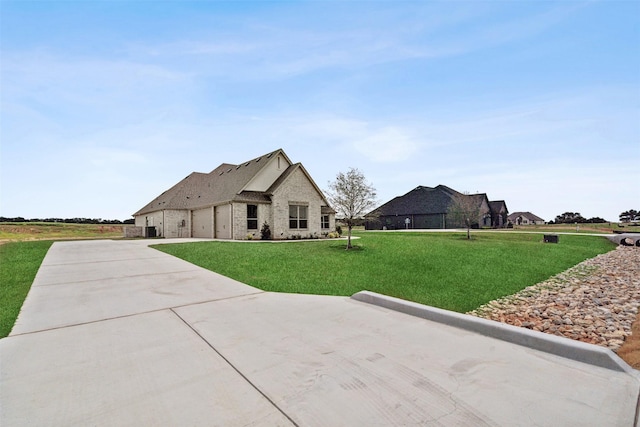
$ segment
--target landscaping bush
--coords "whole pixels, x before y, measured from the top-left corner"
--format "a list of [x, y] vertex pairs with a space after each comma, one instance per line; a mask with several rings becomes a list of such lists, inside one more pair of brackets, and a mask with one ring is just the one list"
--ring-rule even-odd
[[261, 234], [261, 239], [264, 240], [271, 240], [271, 232], [270, 227], [267, 222], [263, 222], [265, 223], [263, 224], [260, 232]]

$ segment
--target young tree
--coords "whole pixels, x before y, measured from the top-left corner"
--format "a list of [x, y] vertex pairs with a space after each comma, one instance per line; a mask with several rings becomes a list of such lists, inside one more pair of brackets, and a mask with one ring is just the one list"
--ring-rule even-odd
[[346, 174], [341, 172], [337, 174], [335, 181], [329, 183], [329, 189], [326, 193], [329, 200], [338, 215], [342, 217], [348, 228], [348, 236], [347, 249], [352, 249], [351, 241], [352, 229], [355, 220], [361, 217], [375, 207], [376, 203], [376, 191], [372, 185], [367, 182], [363, 174], [357, 168], [350, 168]]
[[464, 225], [467, 230], [467, 239], [470, 239], [470, 230], [473, 225], [479, 224], [480, 219], [482, 214], [481, 209], [481, 202], [475, 197], [465, 194], [464, 194], [454, 196], [452, 204], [449, 206], [447, 214], [448, 218], [454, 223]]

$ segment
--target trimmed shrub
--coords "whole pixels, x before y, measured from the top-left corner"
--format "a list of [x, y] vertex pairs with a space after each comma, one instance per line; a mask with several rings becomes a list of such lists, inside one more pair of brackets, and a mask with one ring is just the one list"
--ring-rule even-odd
[[266, 223], [268, 222], [264, 222], [264, 224], [263, 224], [260, 232], [261, 234], [261, 239], [264, 240], [271, 240], [271, 233], [270, 226]]

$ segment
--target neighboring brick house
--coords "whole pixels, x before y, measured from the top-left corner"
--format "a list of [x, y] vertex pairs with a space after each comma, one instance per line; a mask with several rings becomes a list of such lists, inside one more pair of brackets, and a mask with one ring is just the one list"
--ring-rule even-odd
[[286, 239], [294, 237], [318, 237], [335, 229], [335, 212], [330, 206], [322, 192], [300, 163], [293, 164], [282, 149], [270, 153], [236, 165], [224, 163], [209, 173], [192, 173], [156, 198], [134, 214], [136, 226], [145, 228], [147, 236], [154, 235], [167, 238], [184, 237], [216, 238], [241, 240], [249, 238], [260, 239], [262, 224], [268, 223], [273, 239]]
[[365, 229], [440, 229], [460, 227], [461, 225], [453, 222], [448, 216], [449, 209], [456, 197], [467, 197], [477, 204], [480, 214], [475, 225], [482, 227], [502, 227], [506, 225], [508, 210], [504, 201], [489, 201], [485, 193], [470, 195], [465, 195], [441, 184], [434, 188], [423, 186], [419, 186], [402, 196], [399, 196], [384, 204], [365, 216]]
[[541, 218], [535, 215], [530, 212], [514, 212], [513, 214], [509, 215], [507, 219], [510, 224], [517, 225], [539, 225], [545, 223], [544, 219]]

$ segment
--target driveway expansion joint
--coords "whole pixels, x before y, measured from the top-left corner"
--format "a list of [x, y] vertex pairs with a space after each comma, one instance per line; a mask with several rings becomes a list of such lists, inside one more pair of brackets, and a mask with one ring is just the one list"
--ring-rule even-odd
[[171, 311], [176, 316], [204, 342], [209, 347], [233, 369], [237, 374], [241, 376], [246, 383], [247, 383], [261, 395], [275, 408], [295, 426], [299, 427], [299, 424], [297, 423], [281, 408], [264, 392], [245, 375], [243, 374], [241, 370], [237, 367], [219, 351], [205, 338], [190, 324], [172, 308]]
[[200, 301], [187, 303], [185, 304], [168, 307], [163, 307], [156, 309], [132, 313], [98, 319], [84, 322], [80, 322], [67, 325], [61, 325], [59, 326], [18, 333], [12, 333], [7, 337], [15, 337], [25, 335], [29, 335], [38, 333], [63, 329], [86, 325], [94, 324], [125, 318], [127, 318], [159, 312], [187, 307], [239, 298], [255, 295], [263, 294], [265, 292], [263, 291], [244, 294]]
[[102, 282], [105, 280], [120, 280], [139, 277], [160, 276], [165, 276], [171, 274], [177, 274], [193, 272], [199, 271], [198, 267], [193, 269], [172, 271], [155, 273], [140, 274], [130, 275], [116, 276], [103, 278], [84, 280], [76, 281], [68, 281], [52, 283], [43, 284], [41, 285], [37, 284], [31, 285], [37, 287], [43, 287], [54, 286], [67, 285], [88, 283], [95, 282]]

